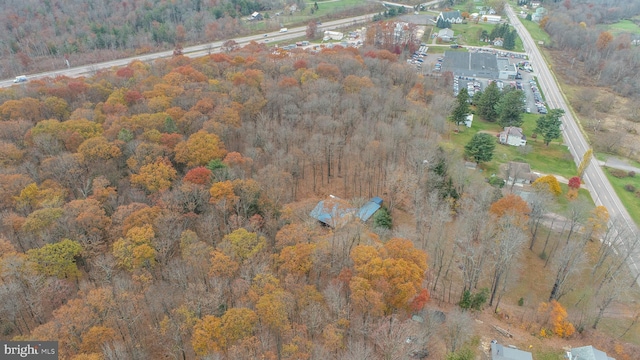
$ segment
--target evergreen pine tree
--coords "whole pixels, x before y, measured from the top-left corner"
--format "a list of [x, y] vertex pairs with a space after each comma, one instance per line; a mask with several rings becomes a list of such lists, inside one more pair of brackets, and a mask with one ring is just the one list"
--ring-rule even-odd
[[477, 104], [477, 113], [481, 116], [486, 120], [491, 122], [495, 122], [498, 118], [498, 114], [496, 110], [496, 106], [500, 100], [501, 96], [501, 93], [497, 86], [496, 82], [492, 82], [483, 92]]

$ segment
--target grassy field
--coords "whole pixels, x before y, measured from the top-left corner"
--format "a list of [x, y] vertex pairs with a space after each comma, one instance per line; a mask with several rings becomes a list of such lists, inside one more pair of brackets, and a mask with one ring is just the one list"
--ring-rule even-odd
[[550, 38], [548, 34], [542, 29], [541, 29], [537, 23], [523, 19], [521, 19], [521, 20], [523, 24], [531, 35], [534, 40], [538, 42], [542, 41], [546, 44], [550, 43]]
[[[310, 14], [315, 2], [308, 2], [305, 9], [294, 13], [293, 15], [283, 14], [277, 17], [274, 16], [275, 12], [270, 13], [271, 20], [278, 19], [283, 25], [292, 24], [296, 24], [313, 19], [317, 19], [349, 9], [365, 6], [370, 4], [370, 2], [363, 0], [333, 0], [329, 1], [317, 1], [318, 6], [318, 10], [314, 10], [314, 14]], [[384, 11], [385, 9], [381, 4], [378, 11]]]
[[617, 35], [623, 33], [640, 34], [640, 27], [631, 20], [622, 20], [615, 23], [601, 26], [602, 29], [610, 31], [613, 35]]
[[[480, 41], [480, 35], [484, 29], [489, 33], [493, 30], [496, 24], [493, 24], [469, 22], [465, 24], [453, 24], [452, 28], [459, 44], [473, 46], [486, 46], [488, 43]], [[517, 36], [514, 51], [520, 52], [524, 51], [522, 40]]]
[[636, 223], [640, 223], [640, 198], [633, 192], [625, 190], [625, 185], [631, 185], [640, 190], [640, 173], [634, 177], [617, 178], [611, 174], [611, 169], [605, 167], [604, 171], [606, 175], [620, 199]]
[[[498, 173], [499, 165], [511, 161], [519, 161], [528, 162], [534, 171], [547, 174], [554, 174], [569, 178], [576, 175], [576, 167], [566, 146], [562, 144], [560, 140], [553, 141], [549, 146], [545, 146], [541, 140], [531, 139], [530, 137], [536, 125], [535, 123], [539, 115], [533, 114], [523, 114], [524, 122], [522, 126], [524, 132], [529, 138], [528, 144], [530, 147], [528, 152], [522, 148], [497, 144], [492, 161], [481, 166], [490, 174]], [[502, 131], [501, 127], [496, 123], [490, 123], [476, 116], [474, 120], [471, 128], [467, 128], [461, 127], [459, 133], [451, 135], [451, 141], [461, 148], [469, 141], [476, 132], [481, 131], [495, 135]]]

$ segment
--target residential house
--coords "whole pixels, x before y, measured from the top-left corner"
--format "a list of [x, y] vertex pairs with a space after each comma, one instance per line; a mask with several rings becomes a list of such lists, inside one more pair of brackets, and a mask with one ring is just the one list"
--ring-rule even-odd
[[352, 206], [349, 202], [330, 194], [328, 199], [320, 201], [309, 215], [314, 218], [324, 225], [333, 228], [340, 228], [358, 217], [363, 222], [369, 219], [372, 215], [380, 209], [383, 201], [380, 197], [373, 198], [359, 209]]
[[255, 12], [251, 14], [250, 20], [252, 21], [256, 21], [263, 20], [263, 15], [258, 12]]
[[532, 16], [532, 21], [537, 22], [538, 22], [547, 15], [547, 11], [546, 9], [542, 7], [538, 7]]
[[501, 38], [495, 38], [493, 41], [493, 46], [502, 47], [504, 42], [505, 41]]
[[500, 132], [499, 137], [499, 141], [501, 144], [505, 144], [513, 146], [522, 146], [526, 145], [526, 137], [523, 133], [522, 129], [518, 127], [504, 127], [504, 131]]
[[528, 352], [517, 349], [510, 347], [506, 347], [500, 344], [492, 342], [491, 347], [491, 360], [533, 360], [532, 354]]
[[443, 29], [438, 32], [438, 37], [443, 40], [441, 41], [449, 42], [452, 40], [453, 40], [454, 35], [454, 31], [448, 28], [444, 28], [446, 29]]
[[504, 168], [505, 177], [507, 180], [507, 184], [513, 185], [518, 184], [522, 185], [526, 184], [530, 184], [534, 182], [538, 177], [535, 173], [532, 172], [529, 164], [520, 162], [509, 162]]
[[352, 221], [355, 215], [356, 209], [352, 207], [350, 203], [337, 197], [330, 195], [329, 199], [323, 200], [318, 203], [315, 208], [311, 211], [310, 216], [316, 219], [321, 223], [332, 228], [338, 228], [343, 226]]
[[463, 22], [463, 18], [460, 11], [459, 10], [455, 10], [455, 11], [444, 12], [440, 12], [440, 13], [436, 19], [436, 23], [441, 19], [446, 22], [450, 23], [451, 24], [459, 24]]
[[585, 347], [574, 348], [569, 351], [567, 351], [566, 355], [568, 360], [615, 360], [614, 358], [610, 357], [604, 352], [596, 349], [591, 346], [583, 346]]

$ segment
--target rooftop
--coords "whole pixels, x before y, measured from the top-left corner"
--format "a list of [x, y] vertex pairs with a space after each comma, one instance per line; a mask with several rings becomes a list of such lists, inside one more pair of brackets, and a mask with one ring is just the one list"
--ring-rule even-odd
[[532, 360], [532, 354], [528, 352], [520, 350], [514, 348], [506, 347], [501, 344], [496, 343], [492, 343], [491, 346], [492, 360]]
[[472, 53], [460, 51], [446, 51], [443, 64], [443, 71], [451, 71], [455, 74], [459, 74], [465, 76], [472, 76], [494, 78], [498, 78], [498, 68], [496, 55], [488, 53]]

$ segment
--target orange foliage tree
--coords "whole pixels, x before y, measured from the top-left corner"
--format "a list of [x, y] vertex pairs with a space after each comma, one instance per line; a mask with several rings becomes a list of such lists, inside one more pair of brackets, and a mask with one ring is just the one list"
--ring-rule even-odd
[[525, 226], [530, 210], [529, 206], [526, 201], [519, 196], [514, 194], [508, 194], [492, 204], [489, 210], [491, 214], [495, 215], [497, 218], [501, 218], [505, 216], [510, 216], [516, 220], [517, 225], [521, 227]]
[[356, 275], [352, 280], [359, 277], [369, 282], [373, 288], [382, 293], [386, 314], [390, 314], [400, 310], [409, 311], [411, 307], [411, 300], [420, 294], [427, 269], [427, 256], [425, 252], [415, 248], [412, 242], [406, 239], [394, 238], [385, 243], [383, 247], [377, 250], [373, 246], [361, 245], [354, 248], [351, 253]]
[[200, 166], [192, 169], [188, 171], [183, 180], [194, 184], [204, 185], [209, 184], [211, 180], [213, 175], [211, 171], [205, 167]]
[[177, 173], [167, 158], [157, 160], [153, 163], [142, 166], [138, 174], [131, 174], [131, 183], [142, 187], [151, 193], [165, 190], [169, 188], [176, 177]]
[[[560, 303], [555, 300], [552, 300], [548, 303], [545, 302], [541, 303], [538, 309], [538, 313], [546, 318], [545, 323], [551, 326], [551, 331], [558, 336], [565, 338], [570, 337], [575, 331], [574, 326], [567, 319], [568, 315], [566, 310]], [[546, 335], [546, 331], [544, 328], [540, 330], [542, 335]]]
[[555, 196], [560, 195], [562, 191], [559, 183], [556, 177], [552, 175], [546, 175], [535, 180], [533, 184], [534, 187], [548, 191]]
[[203, 166], [207, 164], [214, 159], [221, 159], [226, 155], [226, 151], [222, 142], [215, 134], [210, 134], [202, 130], [196, 133], [191, 135], [187, 141], [177, 144], [175, 148], [175, 157], [177, 162], [185, 164], [190, 167]]

